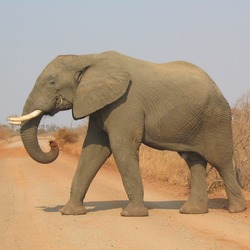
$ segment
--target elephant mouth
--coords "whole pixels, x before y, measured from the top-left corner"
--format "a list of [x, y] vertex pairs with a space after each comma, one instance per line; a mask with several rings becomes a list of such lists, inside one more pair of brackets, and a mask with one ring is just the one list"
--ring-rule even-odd
[[45, 112], [45, 116], [47, 114], [51, 116], [53, 116], [60, 111], [64, 111], [67, 110], [72, 109], [73, 106], [71, 102], [70, 102], [66, 99], [59, 96], [57, 99], [56, 97], [55, 106], [51, 111], [47, 112]]

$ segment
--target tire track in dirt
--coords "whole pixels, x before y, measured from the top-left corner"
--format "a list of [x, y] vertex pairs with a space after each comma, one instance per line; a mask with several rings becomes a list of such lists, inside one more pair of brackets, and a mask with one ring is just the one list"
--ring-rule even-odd
[[210, 213], [202, 215], [183, 215], [178, 212], [179, 207], [183, 204], [184, 198], [169, 193], [166, 187], [166, 193], [156, 186], [145, 184], [145, 195], [146, 205], [150, 210], [150, 216], [143, 218], [124, 218], [119, 215], [121, 208], [127, 204], [127, 198], [118, 174], [106, 169], [100, 171], [92, 184], [86, 198], [85, 203], [88, 214], [83, 216], [62, 216], [58, 211], [68, 199], [71, 182], [77, 162], [77, 160], [62, 153], [54, 163], [47, 165], [41, 165], [31, 160], [17, 142], [1, 148], [0, 155], [0, 250], [23, 249], [68, 249], [72, 250], [77, 249], [179, 249], [250, 249], [250, 215], [249, 210], [239, 214], [230, 214], [222, 209], [210, 209]]

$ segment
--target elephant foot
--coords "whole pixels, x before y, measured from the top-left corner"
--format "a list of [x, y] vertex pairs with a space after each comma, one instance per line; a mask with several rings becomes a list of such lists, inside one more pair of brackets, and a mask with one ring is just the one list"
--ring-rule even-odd
[[228, 210], [230, 213], [234, 213], [241, 212], [247, 209], [247, 205], [245, 199], [242, 197], [241, 196], [238, 200], [232, 203], [229, 202]]
[[201, 214], [208, 213], [208, 202], [206, 201], [195, 201], [189, 200], [184, 203], [184, 205], [179, 209], [180, 213], [185, 214]]
[[87, 213], [86, 208], [81, 204], [73, 204], [68, 202], [62, 209], [60, 209], [61, 214], [64, 215], [83, 215]]
[[148, 216], [148, 209], [143, 205], [134, 205], [130, 203], [129, 203], [126, 208], [123, 209], [121, 213], [121, 216], [128, 217], [143, 217]]

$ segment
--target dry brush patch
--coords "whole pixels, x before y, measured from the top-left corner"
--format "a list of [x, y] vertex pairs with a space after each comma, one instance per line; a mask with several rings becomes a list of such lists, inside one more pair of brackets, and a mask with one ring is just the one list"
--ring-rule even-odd
[[233, 120], [233, 125], [234, 147], [234, 158], [236, 171], [238, 180], [243, 188], [250, 190], [250, 90], [243, 95], [242, 95], [232, 110]]
[[81, 152], [83, 140], [84, 139], [86, 134], [87, 128], [86, 126], [82, 126], [74, 129], [64, 128], [59, 128], [54, 134], [55, 139], [57, 142], [60, 149], [65, 152], [68, 153], [73, 156], [79, 156]]
[[[166, 151], [162, 151], [153, 149], [144, 145], [141, 145], [140, 152], [140, 166], [142, 177], [146, 180], [150, 182], [158, 182], [170, 185], [183, 186], [185, 190], [189, 189], [190, 185], [190, 173], [188, 168], [185, 162], [176, 152]], [[82, 128], [78, 128], [77, 131], [73, 130], [66, 129], [60, 130], [55, 136], [59, 143], [60, 148], [65, 152], [71, 155], [79, 157], [82, 147], [83, 139], [85, 136], [87, 128], [86, 127]], [[221, 180], [216, 170], [209, 167], [207, 179], [207, 185], [210, 193], [217, 193], [219, 192], [218, 188], [222, 186]], [[112, 155], [106, 162], [104, 166], [108, 169], [113, 170], [117, 170], [116, 164]], [[71, 134], [75, 139], [75, 134], [78, 134], [77, 141], [71, 142], [67, 139]]]
[[9, 139], [17, 135], [17, 133], [12, 126], [4, 125], [0, 124], [0, 141], [4, 142], [8, 142]]
[[[189, 171], [185, 164], [184, 160], [180, 157], [177, 153], [168, 151], [161, 151], [150, 148], [144, 145], [141, 145], [140, 152], [140, 163], [141, 171], [143, 178], [149, 179], [153, 181], [158, 181], [167, 182], [174, 185], [176, 184], [184, 186], [189, 186]], [[54, 136], [61, 150], [75, 156], [79, 156], [81, 152], [82, 148], [82, 144], [86, 134], [87, 128], [88, 127], [84, 126], [76, 129], [72, 129], [64, 128], [58, 129]], [[110, 157], [105, 164], [109, 169], [116, 168], [116, 164], [113, 157]]]
[[[161, 151], [150, 148], [146, 146], [142, 145], [140, 149], [140, 163], [141, 173], [143, 178], [152, 181], [157, 181], [171, 185], [178, 185], [189, 188], [190, 186], [190, 175], [189, 170], [185, 162], [177, 153], [168, 151]], [[243, 188], [249, 190], [250, 186], [250, 91], [241, 97], [235, 106], [232, 110], [233, 120], [232, 120], [234, 144], [234, 152], [235, 168], [238, 180]], [[84, 126], [73, 130], [67, 129], [60, 129], [56, 132], [55, 137], [59, 141], [59, 145], [63, 151], [70, 153], [72, 155], [79, 156], [82, 148], [82, 144], [88, 127]], [[224, 193], [223, 183], [217, 171], [208, 164], [207, 177], [207, 186], [209, 194], [220, 194]], [[112, 156], [106, 163], [105, 166], [112, 169], [116, 165]]]
[[170, 184], [175, 185], [189, 186], [189, 172], [184, 160], [175, 152], [155, 150], [144, 145], [142, 145], [140, 149], [140, 163], [142, 176], [147, 179], [149, 179], [157, 181], [166, 182]]

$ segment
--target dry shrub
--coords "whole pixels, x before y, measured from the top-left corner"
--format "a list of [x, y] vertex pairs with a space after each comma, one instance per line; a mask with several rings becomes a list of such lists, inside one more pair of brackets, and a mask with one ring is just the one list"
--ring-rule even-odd
[[209, 164], [208, 163], [207, 172], [206, 180], [207, 184], [207, 188], [208, 194], [214, 195], [218, 194], [219, 195], [225, 194], [224, 184], [217, 170], [214, 168]]
[[86, 126], [82, 126], [74, 129], [65, 128], [61, 128], [57, 130], [54, 136], [61, 150], [68, 153], [69, 154], [75, 156], [79, 156], [81, 151], [82, 146], [82, 142], [85, 137], [87, 128]]
[[[189, 186], [189, 171], [184, 160], [180, 157], [177, 153], [168, 151], [161, 151], [150, 148], [144, 145], [142, 145], [140, 149], [140, 164], [142, 176], [144, 178], [149, 179], [152, 181], [157, 181], [167, 182], [174, 185], [176, 184], [184, 186]], [[85, 137], [87, 129], [87, 125], [76, 129], [65, 129], [67, 128], [60, 129], [56, 132], [55, 137], [56, 140], [63, 151], [75, 156], [79, 156], [81, 152], [82, 147], [82, 143]], [[116, 165], [113, 157], [111, 156], [106, 162], [105, 166], [111, 169], [116, 167]]]
[[250, 188], [250, 90], [243, 95], [242, 95], [235, 106], [232, 110], [233, 120], [233, 124], [234, 146], [234, 157], [237, 176], [238, 180], [243, 188], [248, 189]]
[[[140, 169], [143, 180], [144, 179], [151, 183], [158, 182], [167, 183], [173, 185], [179, 185], [185, 187], [190, 187], [190, 173], [188, 168], [185, 162], [176, 152], [166, 151], [162, 151], [151, 148], [141, 144], [140, 151]], [[106, 161], [105, 166], [107, 169], [117, 170], [116, 164], [113, 155]]]
[[[238, 100], [236, 104], [232, 109], [232, 126], [233, 132], [234, 154], [234, 165], [236, 173], [237, 180], [240, 185], [243, 189], [249, 190], [250, 186], [250, 90], [242, 95]], [[215, 169], [209, 169], [212, 170], [208, 174], [207, 178], [208, 188], [209, 193], [215, 194], [220, 193], [224, 186], [221, 178], [218, 173]]]
[[190, 180], [190, 176], [188, 168], [185, 162], [176, 152], [166, 151], [161, 151], [150, 148], [142, 145], [140, 151], [140, 162], [142, 177], [153, 180], [158, 180], [163, 182], [167, 182], [170, 184], [174, 185], [189, 186]]
[[7, 141], [8, 143], [8, 139], [9, 139], [17, 134], [12, 128], [6, 125], [1, 125], [0, 123], [0, 140]]
[[72, 144], [77, 142], [79, 138], [79, 134], [75, 131], [71, 129], [65, 128], [62, 128], [58, 129], [55, 135], [55, 138], [59, 145], [63, 147], [66, 144]]
[[[154, 181], [166, 182], [172, 185], [178, 185], [188, 187], [190, 186], [190, 172], [185, 162], [177, 153], [168, 151], [161, 151], [150, 148], [146, 146], [142, 145], [140, 149], [140, 165], [142, 177]], [[250, 188], [250, 91], [241, 97], [235, 106], [232, 110], [233, 119], [232, 123], [233, 127], [234, 145], [234, 154], [237, 176], [242, 187], [246, 188]], [[87, 126], [72, 130], [66, 129], [61, 129], [58, 131], [56, 136], [61, 147], [70, 154], [78, 156], [80, 155], [82, 142], [86, 134]], [[210, 166], [208, 166], [207, 177], [207, 185], [209, 193], [215, 194], [220, 193], [223, 188], [223, 183], [217, 171]], [[115, 164], [113, 157], [109, 158], [105, 165], [112, 168]]]

